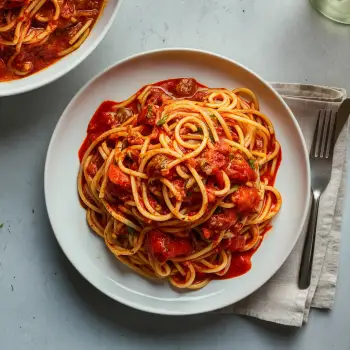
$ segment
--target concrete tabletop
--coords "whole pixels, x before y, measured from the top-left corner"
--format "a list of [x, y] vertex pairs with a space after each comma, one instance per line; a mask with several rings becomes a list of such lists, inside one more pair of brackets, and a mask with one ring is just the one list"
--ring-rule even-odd
[[[45, 87], [29, 93], [1, 99], [0, 104], [0, 232], [0, 350], [115, 349], [310, 349], [350, 349], [350, 305], [349, 301], [350, 279], [350, 236], [347, 229], [350, 225], [350, 215], [344, 217], [339, 281], [335, 306], [332, 312], [313, 310], [308, 324], [300, 329], [282, 327], [242, 316], [209, 314], [189, 317], [165, 317], [139, 312], [113, 301], [99, 292], [83, 279], [62, 253], [51, 230], [45, 207], [43, 189], [43, 175], [45, 155], [52, 132], [64, 108], [82, 85], [107, 66], [130, 55], [151, 49], [167, 47], [189, 47], [210, 50], [229, 57], [249, 67], [269, 81], [311, 83], [343, 87], [350, 91], [350, 27], [331, 22], [314, 11], [306, 0], [125, 0], [109, 33], [93, 54], [78, 67], [64, 77]], [[350, 211], [350, 199], [347, 195], [345, 213]]]

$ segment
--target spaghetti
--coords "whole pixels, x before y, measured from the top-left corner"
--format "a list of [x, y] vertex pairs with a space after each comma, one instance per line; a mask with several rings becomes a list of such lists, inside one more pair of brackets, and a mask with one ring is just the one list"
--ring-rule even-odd
[[177, 288], [201, 289], [212, 280], [234, 277], [246, 273], [251, 267], [251, 256], [259, 246], [266, 232], [270, 227], [270, 221], [280, 210], [282, 199], [274, 184], [281, 158], [281, 147], [276, 139], [273, 124], [259, 109], [258, 99], [251, 90], [244, 88], [232, 90], [220, 88], [207, 88], [193, 79], [182, 78], [164, 81], [144, 87], [124, 102], [104, 101], [95, 113], [87, 128], [87, 136], [79, 151], [81, 163], [78, 178], [78, 193], [87, 213], [87, 221], [92, 230], [104, 239], [106, 245], [116, 258], [141, 275], [152, 278], [166, 278]]
[[38, 71], [80, 47], [88, 35], [103, 6], [103, 0], [0, 0], [0, 81], [5, 81], [23, 77]]

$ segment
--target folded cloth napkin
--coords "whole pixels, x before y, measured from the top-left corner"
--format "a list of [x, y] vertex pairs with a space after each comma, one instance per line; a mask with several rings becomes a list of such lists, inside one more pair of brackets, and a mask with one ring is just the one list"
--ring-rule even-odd
[[[302, 253], [306, 232], [306, 226], [303, 230], [301, 236], [289, 257], [279, 271], [263, 286], [257, 291], [245, 299], [235, 304], [220, 310], [221, 313], [234, 313], [247, 315], [269, 321], [292, 326], [300, 326], [308, 320], [309, 311], [311, 307], [331, 309], [334, 302], [338, 268], [342, 210], [347, 167], [346, 160], [346, 142], [348, 130], [348, 123], [346, 123], [339, 137], [334, 150], [333, 167], [331, 180], [321, 199], [319, 211], [311, 285], [307, 290], [298, 290], [298, 277]], [[295, 116], [300, 126], [307, 144], [308, 149], [310, 149], [319, 109], [329, 109], [336, 111], [346, 96], [346, 91], [342, 89], [309, 85], [272, 83], [272, 85], [288, 104]]]

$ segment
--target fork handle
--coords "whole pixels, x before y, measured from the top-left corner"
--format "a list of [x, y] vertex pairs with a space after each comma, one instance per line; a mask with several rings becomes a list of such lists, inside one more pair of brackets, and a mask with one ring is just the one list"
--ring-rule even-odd
[[299, 274], [299, 284], [298, 282], [299, 289], [307, 289], [310, 285], [312, 270], [313, 259], [315, 242], [317, 222], [318, 212], [319, 208], [319, 204], [321, 192], [312, 190], [312, 201], [310, 214], [308, 226], [307, 233], [305, 241], [304, 246], [301, 263]]

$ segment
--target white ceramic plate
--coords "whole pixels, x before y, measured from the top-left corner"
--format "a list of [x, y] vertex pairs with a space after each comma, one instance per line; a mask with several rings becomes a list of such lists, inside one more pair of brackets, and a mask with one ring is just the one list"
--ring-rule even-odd
[[[280, 267], [290, 253], [299, 235], [306, 216], [309, 199], [310, 180], [308, 158], [304, 141], [297, 122], [284, 102], [271, 87], [254, 73], [229, 59], [206, 52], [191, 50], [174, 49], [149, 52], [131, 57], [118, 63], [105, 71], [89, 82], [70, 103], [59, 120], [51, 140], [47, 155], [45, 171], [45, 195], [49, 218], [58, 241], [70, 261], [91, 284], [112, 298], [127, 305], [146, 311], [162, 314], [181, 315], [205, 312], [223, 307], [236, 302], [250, 294], [265, 283]], [[256, 93], [261, 103], [261, 110], [269, 116], [275, 127], [277, 137], [282, 147], [282, 161], [277, 178], [276, 185], [283, 197], [282, 209], [273, 222], [273, 228], [266, 236], [261, 246], [252, 259], [252, 269], [246, 274], [237, 278], [212, 282], [203, 289], [195, 291], [176, 291], [165, 281], [154, 282], [141, 277], [120, 263], [106, 249], [103, 241], [90, 231], [86, 222], [85, 213], [79, 202], [76, 182], [79, 164], [77, 152], [85, 136], [88, 123], [94, 112], [103, 100], [109, 99], [119, 101], [124, 100], [146, 84], [174, 77], [193, 77], [210, 87], [248, 87]]]
[[80, 48], [59, 60], [55, 63], [42, 70], [27, 77], [6, 82], [0, 82], [0, 96], [9, 96], [29, 91], [43, 86], [57, 79], [67, 73], [74, 68], [86, 58], [97, 46], [102, 40], [111, 26], [122, 1], [123, 0], [107, 0], [104, 8], [101, 14], [89, 35]]

